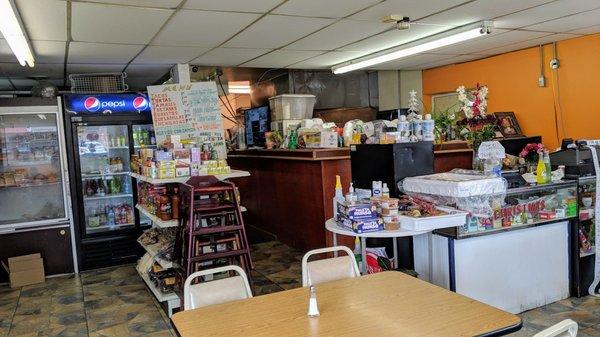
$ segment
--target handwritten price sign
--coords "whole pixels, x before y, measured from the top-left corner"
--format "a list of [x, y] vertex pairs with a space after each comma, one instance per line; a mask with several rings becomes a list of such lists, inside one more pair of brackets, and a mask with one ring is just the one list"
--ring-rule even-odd
[[157, 143], [162, 144], [169, 135], [179, 135], [183, 138], [197, 138], [199, 146], [204, 141], [211, 141], [218, 153], [220, 158], [226, 158], [226, 151], [222, 117], [219, 109], [217, 88], [215, 82], [195, 82], [197, 83], [151, 86], [147, 87], [152, 107], [152, 114]]

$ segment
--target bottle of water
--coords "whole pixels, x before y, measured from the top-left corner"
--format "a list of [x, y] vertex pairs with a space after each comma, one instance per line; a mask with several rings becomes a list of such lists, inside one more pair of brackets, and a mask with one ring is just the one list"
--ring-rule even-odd
[[400, 115], [398, 121], [397, 131], [399, 135], [399, 141], [400, 143], [404, 143], [409, 142], [411, 132], [410, 127], [410, 122], [408, 122], [405, 115]]
[[425, 119], [422, 123], [422, 137], [423, 141], [433, 141], [435, 140], [434, 129], [435, 125], [435, 121], [431, 118], [431, 114], [425, 114]]

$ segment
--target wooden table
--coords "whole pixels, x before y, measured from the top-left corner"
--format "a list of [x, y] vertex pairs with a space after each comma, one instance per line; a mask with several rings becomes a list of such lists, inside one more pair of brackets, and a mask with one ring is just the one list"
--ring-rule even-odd
[[308, 288], [300, 288], [252, 298], [178, 313], [173, 316], [174, 325], [182, 337], [203, 336], [442, 336], [497, 336], [520, 330], [522, 323], [519, 317], [398, 272], [386, 272], [321, 284], [316, 286], [320, 317], [312, 318], [307, 317], [308, 299]]

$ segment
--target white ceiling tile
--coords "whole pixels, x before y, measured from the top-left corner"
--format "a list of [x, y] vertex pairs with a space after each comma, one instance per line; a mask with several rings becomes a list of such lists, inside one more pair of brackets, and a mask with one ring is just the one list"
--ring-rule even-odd
[[548, 34], [543, 32], [521, 31], [508, 31], [500, 29], [494, 29], [492, 34], [454, 45], [437, 49], [432, 52], [439, 53], [470, 54], [488, 54], [484, 50], [508, 45], [540, 37], [547, 35]]
[[477, 0], [425, 18], [420, 22], [459, 26], [483, 20], [491, 19], [519, 11], [551, 1], [552, 0]]
[[334, 51], [319, 55], [304, 61], [297, 63], [293, 64], [290, 68], [303, 69], [310, 69], [329, 68], [334, 65], [359, 57], [363, 54], [362, 52], [340, 51]]
[[172, 10], [160, 9], [153, 9], [134, 7], [87, 3], [72, 3], [72, 29], [71, 29], [73, 40], [78, 41], [112, 43], [147, 44], [159, 30], [164, 23], [173, 12]]
[[583, 35], [599, 33], [600, 31], [600, 24], [598, 25], [596, 25], [584, 28], [569, 31], [569, 33], [578, 34], [585, 34]]
[[132, 77], [134, 78], [138, 77], [149, 78], [153, 78], [157, 79], [163, 76], [169, 72], [172, 66], [170, 65], [154, 64], [156, 65], [144, 65], [130, 64], [125, 70], [128, 77]]
[[518, 50], [541, 45], [572, 38], [577, 37], [580, 35], [566, 34], [550, 34], [545, 36], [538, 38], [525, 41], [501, 47], [490, 49], [485, 51], [486, 54], [495, 55]]
[[471, 61], [484, 58], [487, 56], [477, 55], [460, 55], [447, 59], [416, 65], [412, 67], [406, 68], [409, 70], [420, 70], [429, 69], [446, 65], [459, 63]]
[[83, 64], [71, 63], [67, 65], [67, 74], [81, 74], [102, 73], [115, 73], [121, 72], [125, 68], [126, 64]]
[[413, 20], [416, 20], [425, 16], [433, 14], [465, 2], [467, 0], [428, 0], [424, 1], [406, 0], [388, 0], [362, 11], [350, 17], [350, 18], [360, 20], [365, 20], [377, 22], [384, 16], [392, 14], [396, 14], [409, 17]]
[[[5, 39], [0, 38], [0, 62], [18, 62], [17, 58], [16, 57], [13, 53]], [[0, 35], [1, 37], [1, 32]]]
[[242, 64], [242, 66], [247, 67], [275, 68], [282, 68], [287, 66], [304, 60], [315, 56], [323, 52], [315, 51], [300, 51], [280, 50], [276, 50], [268, 54], [262, 56], [254, 60]]
[[547, 4], [501, 17], [493, 21], [496, 27], [505, 28], [519, 28], [535, 24], [573, 14], [593, 9], [600, 7], [600, 2], [597, 0], [558, 0]]
[[32, 47], [34, 51], [34, 57], [36, 63], [64, 63], [65, 59], [65, 50], [66, 42], [58, 41], [31, 41]]
[[388, 70], [403, 69], [414, 66], [420, 64], [431, 62], [439, 61], [451, 58], [457, 56], [455, 55], [439, 54], [423, 53], [392, 61], [377, 65], [372, 67], [372, 69], [381, 70]]
[[142, 64], [165, 64], [186, 63], [209, 50], [211, 48], [193, 47], [177, 47], [155, 46], [148, 46], [141, 54], [136, 57], [133, 63]]
[[165, 8], [170, 9], [176, 8], [183, 0], [85, 0], [86, 2], [107, 3], [125, 5], [143, 7]]
[[257, 48], [278, 48], [294, 41], [302, 37], [318, 30], [334, 22], [334, 19], [313, 18], [297, 17], [277, 15], [267, 15], [243, 31], [225, 44], [224, 47]]
[[285, 47], [285, 49], [296, 50], [331, 50], [365, 38], [384, 31], [391, 28], [390, 24], [343, 19], [325, 28], [299, 40]]
[[237, 66], [260, 55], [265, 54], [271, 51], [271, 49], [257, 49], [235, 48], [216, 48], [191, 61], [190, 63], [196, 65], [205, 65], [228, 66]]
[[243, 28], [258, 18], [259, 14], [215, 12], [192, 10], [179, 10], [175, 15], [160, 32], [152, 43], [153, 45], [174, 46], [191, 46], [214, 47], [218, 46]]
[[36, 77], [41, 76], [49, 78], [63, 78], [64, 64], [36, 64], [33, 68], [26, 66], [22, 66], [18, 63], [0, 63], [0, 75], [7, 77], [19, 77], [23, 78], [32, 77]]
[[272, 13], [277, 14], [282, 14], [303, 16], [312, 17], [323, 17], [340, 18], [345, 17], [358, 11], [382, 1], [380, 0], [327, 0], [326, 5], [324, 4], [323, 0], [288, 0], [287, 2], [275, 9]]
[[144, 46], [140, 45], [108, 44], [80, 42], [71, 42], [69, 48], [68, 63], [126, 63], [133, 59], [141, 50]]
[[282, 2], [284, 0], [217, 0], [219, 1], [211, 0], [187, 0], [183, 7], [183, 8], [188, 9], [210, 10], [242, 12], [265, 13], [267, 12]]
[[450, 27], [424, 25], [415, 25], [417, 24], [411, 26], [408, 30], [394, 30], [370, 37], [364, 40], [339, 48], [337, 49], [348, 51], [362, 51], [366, 53], [370, 53], [400, 45], [438, 33], [449, 29]]
[[66, 1], [50, 0], [17, 0], [16, 4], [27, 31], [29, 38], [35, 40], [48, 40], [67, 41], [67, 17], [66, 12], [67, 8]]
[[600, 23], [600, 9], [594, 10], [572, 15], [538, 24], [525, 27], [525, 29], [532, 30], [550, 32], [566, 32], [591, 26]]

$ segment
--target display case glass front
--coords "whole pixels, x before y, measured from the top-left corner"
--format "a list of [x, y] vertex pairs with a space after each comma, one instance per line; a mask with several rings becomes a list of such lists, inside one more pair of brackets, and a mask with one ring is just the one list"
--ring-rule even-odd
[[596, 234], [595, 233], [596, 228], [595, 223], [596, 186], [595, 177], [592, 179], [588, 179], [580, 183], [579, 188], [579, 220], [578, 237], [580, 257], [586, 257], [595, 254], [596, 250], [594, 245], [598, 244], [595, 241]]
[[468, 216], [466, 224], [458, 228], [457, 237], [466, 237], [482, 235], [492, 232], [507, 230], [511, 228], [532, 226], [555, 221], [577, 217], [578, 213], [577, 188], [576, 182], [559, 182], [550, 184], [509, 189], [502, 203], [492, 201], [493, 216], [489, 217], [482, 217]]
[[83, 205], [86, 233], [89, 234], [135, 226], [132, 186], [131, 178], [129, 174], [130, 168], [129, 135], [127, 125], [78, 125], [77, 130], [77, 136]]
[[0, 227], [45, 221], [66, 219], [65, 202], [62, 175], [58, 122], [56, 113], [24, 113], [22, 114], [0, 114]]

